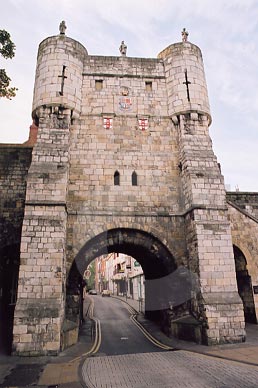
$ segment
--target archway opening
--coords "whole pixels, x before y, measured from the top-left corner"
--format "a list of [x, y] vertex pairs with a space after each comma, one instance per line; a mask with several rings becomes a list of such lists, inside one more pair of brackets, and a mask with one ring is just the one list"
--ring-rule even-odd
[[20, 259], [20, 246], [17, 244], [3, 248], [0, 252], [0, 348], [3, 353], [7, 354], [11, 354], [14, 311], [16, 302], [17, 295], [18, 279]]
[[257, 319], [255, 309], [254, 299], [253, 294], [253, 290], [251, 277], [248, 272], [247, 263], [246, 259], [242, 251], [238, 247], [234, 245], [233, 247], [234, 253], [236, 273], [237, 282], [238, 288], [238, 292], [243, 302], [245, 319], [246, 323], [257, 323]]
[[[73, 262], [69, 275], [67, 285], [67, 305], [66, 314], [70, 319], [78, 313], [78, 307], [76, 308], [74, 303], [70, 300], [73, 295], [82, 295], [82, 289], [84, 284], [83, 275], [91, 261], [102, 255], [112, 253], [122, 253], [132, 257], [139, 262], [143, 269], [146, 280], [163, 279], [176, 270], [177, 266], [174, 257], [163, 243], [151, 234], [139, 230], [126, 228], [116, 228], [100, 234], [92, 239], [83, 246]], [[145, 314], [150, 319], [159, 319], [162, 309], [162, 300], [159, 304], [161, 309], [152, 307], [153, 292], [149, 286], [146, 290]], [[156, 288], [155, 292], [158, 292], [156, 284]], [[163, 288], [164, 283], [161, 282]], [[74, 304], [74, 308], [70, 307]]]
[[[164, 331], [168, 334], [171, 328], [171, 319], [175, 320], [182, 317], [192, 316], [195, 317], [195, 308], [196, 296], [192, 295], [198, 293], [198, 279], [197, 275], [191, 273], [186, 267], [178, 266], [174, 257], [167, 247], [158, 239], [150, 233], [135, 229], [125, 228], [116, 228], [100, 234], [88, 241], [80, 250], [72, 263], [67, 281], [66, 306], [66, 319], [69, 321], [77, 321], [81, 319], [83, 301], [83, 289], [85, 286], [83, 275], [92, 261], [104, 255], [115, 254], [124, 254], [132, 258], [140, 264], [143, 270], [144, 276], [144, 295], [145, 299], [143, 304], [145, 307], [144, 313], [146, 318], [157, 322]], [[127, 282], [127, 288], [131, 283]], [[129, 290], [125, 288], [125, 292]]]

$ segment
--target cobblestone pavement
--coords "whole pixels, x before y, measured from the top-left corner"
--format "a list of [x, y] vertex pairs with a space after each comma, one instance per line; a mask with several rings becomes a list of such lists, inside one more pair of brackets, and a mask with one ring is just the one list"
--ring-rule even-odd
[[185, 351], [173, 351], [171, 352], [147, 353], [126, 355], [93, 357], [86, 360], [83, 365], [82, 370], [82, 375], [87, 387], [92, 388], [164, 388], [258, 388], [258, 367], [248, 365], [215, 358]]

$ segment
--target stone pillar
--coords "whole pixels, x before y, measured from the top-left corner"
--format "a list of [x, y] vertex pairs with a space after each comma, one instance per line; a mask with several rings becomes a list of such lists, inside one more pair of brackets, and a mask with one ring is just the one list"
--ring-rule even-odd
[[[189, 268], [199, 274], [201, 291], [199, 299], [207, 327], [204, 334], [204, 341], [208, 344], [215, 344], [229, 342], [241, 342], [245, 337], [245, 326], [242, 302], [238, 294], [237, 288], [232, 240], [227, 206], [225, 200], [225, 192], [223, 178], [220, 172], [215, 155], [213, 154], [211, 142], [208, 132], [208, 117], [204, 115], [195, 120], [195, 115], [187, 121], [185, 115], [180, 115], [180, 121], [178, 125], [180, 146], [180, 164], [186, 214], [185, 218], [187, 246], [190, 253], [189, 258]], [[187, 132], [186, 121], [191, 127], [191, 133]]]
[[179, 161], [178, 166], [180, 170], [182, 190], [184, 201], [186, 239], [189, 254], [189, 269], [198, 274], [200, 281], [199, 307], [203, 318], [206, 323], [203, 330], [203, 341], [208, 344], [215, 344], [229, 342], [241, 342], [245, 338], [243, 306], [237, 290], [237, 286], [231, 233], [226, 202], [224, 183], [217, 161], [212, 149], [212, 144], [209, 134], [209, 127], [211, 120], [207, 90], [201, 52], [198, 47], [188, 42], [173, 44], [159, 54], [159, 58], [163, 57], [169, 98], [168, 105], [172, 121], [178, 132], [179, 146]]
[[33, 150], [32, 163], [28, 174], [25, 212], [22, 231], [21, 248], [21, 259], [17, 303], [14, 316], [13, 345], [13, 353], [21, 355], [33, 355], [56, 354], [60, 351], [60, 336], [64, 313], [64, 305], [65, 297], [64, 293], [66, 277], [65, 267], [66, 251], [66, 191], [68, 175], [69, 141], [70, 110], [60, 112], [47, 108], [38, 110], [39, 124], [38, 140]]

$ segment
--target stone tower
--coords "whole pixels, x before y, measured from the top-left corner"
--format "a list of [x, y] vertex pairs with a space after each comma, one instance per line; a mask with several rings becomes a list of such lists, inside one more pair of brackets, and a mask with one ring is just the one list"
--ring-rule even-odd
[[179, 166], [181, 174], [182, 195], [184, 199], [185, 236], [189, 253], [189, 268], [199, 275], [202, 302], [200, 304], [207, 320], [207, 344], [213, 344], [220, 342], [236, 341], [244, 336], [244, 321], [242, 303], [238, 293], [235, 275], [235, 267], [234, 258], [223, 177], [212, 149], [212, 144], [209, 134], [209, 127], [211, 120], [207, 89], [201, 51], [198, 47], [187, 41], [166, 47], [158, 56], [163, 59], [168, 91], [168, 111], [174, 125], [178, 130], [179, 150]]
[[26, 205], [22, 232], [20, 276], [18, 292], [18, 301], [16, 306], [14, 322], [14, 338], [15, 352], [25, 354], [56, 354], [60, 348], [60, 340], [61, 329], [64, 317], [64, 290], [66, 278], [66, 226], [67, 218], [66, 203], [67, 183], [69, 171], [69, 134], [72, 119], [80, 114], [81, 108], [81, 90], [83, 66], [83, 61], [87, 51], [82, 45], [61, 33], [60, 35], [45, 39], [39, 46], [35, 82], [32, 115], [39, 128], [37, 142], [33, 150], [32, 163], [29, 171], [27, 183]]
[[131, 255], [141, 263], [147, 280], [162, 278], [181, 266], [198, 275], [200, 282], [199, 292], [194, 296], [192, 313], [201, 318], [203, 341], [209, 344], [243, 340], [245, 335], [243, 309], [237, 290], [232, 243], [225, 199], [224, 182], [213, 151], [209, 131], [211, 119], [203, 65], [200, 49], [184, 39], [182, 43], [173, 44], [160, 53], [157, 59], [127, 57], [125, 52], [119, 57], [90, 56], [81, 44], [66, 36], [63, 31], [59, 35], [45, 39], [39, 46], [32, 115], [39, 128], [37, 142], [33, 150], [32, 162], [28, 175], [25, 211], [22, 234], [18, 298], [15, 312], [13, 349], [15, 354], [57, 354], [61, 348], [63, 326], [66, 319], [77, 321], [68, 302], [76, 293], [75, 288], [69, 286], [70, 279], [82, 274], [91, 260], [106, 252], [121, 252]]

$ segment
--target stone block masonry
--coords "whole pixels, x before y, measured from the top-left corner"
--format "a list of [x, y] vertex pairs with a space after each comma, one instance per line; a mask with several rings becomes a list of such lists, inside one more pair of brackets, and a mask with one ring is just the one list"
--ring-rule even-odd
[[252, 192], [226, 192], [226, 197], [229, 202], [234, 204], [239, 208], [243, 210], [258, 220], [258, 193]]
[[[13, 353], [26, 355], [45, 354], [56, 354], [60, 351], [61, 341], [61, 330], [64, 318], [64, 304], [65, 296], [63, 291], [66, 278], [65, 266], [66, 248], [66, 227], [67, 213], [65, 204], [68, 170], [68, 158], [70, 111], [61, 113], [45, 107], [38, 113], [40, 117], [39, 124], [38, 141], [33, 151], [32, 162], [28, 175], [26, 202], [21, 241], [21, 259], [18, 290], [18, 298], [14, 318], [14, 328]], [[61, 120], [63, 128], [58, 128]], [[21, 334], [19, 326], [23, 327]]]
[[27, 177], [28, 171], [31, 161], [32, 147], [24, 147], [21, 145], [16, 145], [0, 144], [0, 185], [1, 189], [0, 204], [0, 249], [15, 244], [20, 244], [20, 236], [23, 219]]
[[75, 292], [69, 284], [79, 257], [81, 266], [77, 270], [81, 277], [89, 262], [99, 254], [114, 250], [133, 255], [142, 262], [146, 277], [151, 279], [167, 274], [177, 267], [184, 266], [199, 276], [200, 291], [194, 296], [196, 311], [192, 311], [203, 323], [203, 341], [209, 344], [243, 340], [245, 336], [243, 309], [237, 290], [230, 226], [223, 180], [213, 151], [208, 129], [211, 122], [207, 89], [200, 48], [188, 42], [176, 43], [163, 50], [156, 59], [150, 58], [106, 57], [88, 55], [87, 50], [79, 43], [62, 34], [44, 40], [39, 46], [32, 115], [38, 126], [37, 142], [33, 149], [32, 162], [28, 173], [26, 199], [21, 244], [21, 261], [18, 294], [14, 325], [14, 354], [57, 354], [61, 347], [61, 333], [65, 316], [66, 293], [72, 298]]
[[32, 148], [27, 146], [19, 145], [1, 144], [0, 147], [0, 322], [0, 346], [2, 351], [11, 352], [12, 330], [13, 312], [16, 299], [16, 286], [18, 278], [20, 259], [20, 246], [22, 225], [24, 216], [24, 212], [27, 178], [28, 170], [31, 162]]

